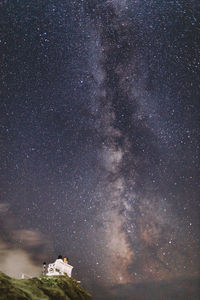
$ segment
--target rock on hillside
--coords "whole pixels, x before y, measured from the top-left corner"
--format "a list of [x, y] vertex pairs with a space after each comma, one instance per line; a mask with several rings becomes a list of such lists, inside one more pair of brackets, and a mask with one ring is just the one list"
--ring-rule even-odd
[[80, 286], [80, 285], [75, 279], [64, 276], [51, 276], [53, 277], [42, 276], [37, 278], [23, 279], [15, 279], [8, 276], [1, 272], [0, 273], [0, 300], [92, 300], [91, 295]]

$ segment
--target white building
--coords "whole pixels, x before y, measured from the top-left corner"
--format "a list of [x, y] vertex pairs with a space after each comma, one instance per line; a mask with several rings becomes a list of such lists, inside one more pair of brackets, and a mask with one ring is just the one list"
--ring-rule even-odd
[[56, 261], [55, 262], [48, 265], [48, 267], [46, 275], [49, 276], [66, 275], [69, 277], [71, 277], [73, 266], [69, 265], [67, 261], [63, 261], [62, 259], [56, 259]]

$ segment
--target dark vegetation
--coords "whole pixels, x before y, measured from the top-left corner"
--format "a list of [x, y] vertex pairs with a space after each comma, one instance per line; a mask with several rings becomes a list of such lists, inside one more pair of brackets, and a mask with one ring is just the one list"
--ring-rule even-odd
[[75, 279], [64, 276], [51, 276], [53, 277], [42, 276], [37, 278], [23, 279], [15, 279], [8, 276], [1, 272], [0, 273], [0, 300], [92, 300], [92, 298], [88, 292], [84, 290], [81, 286]]

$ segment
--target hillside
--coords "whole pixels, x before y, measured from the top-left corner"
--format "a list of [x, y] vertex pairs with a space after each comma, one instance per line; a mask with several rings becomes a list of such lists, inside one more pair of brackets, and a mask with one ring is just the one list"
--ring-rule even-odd
[[92, 300], [92, 298], [88, 292], [83, 289], [80, 285], [75, 279], [63, 276], [46, 277], [44, 276], [36, 278], [26, 279], [15, 279], [8, 276], [1, 272], [0, 273], [0, 300]]

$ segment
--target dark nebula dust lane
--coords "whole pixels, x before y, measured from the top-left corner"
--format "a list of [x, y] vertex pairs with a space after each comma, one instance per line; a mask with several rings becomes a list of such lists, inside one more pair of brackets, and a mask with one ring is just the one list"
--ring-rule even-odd
[[[16, 277], [26, 267], [26, 272], [38, 274], [43, 259], [52, 261], [57, 254], [66, 254], [74, 268], [74, 275], [92, 290], [97, 299], [130, 299], [138, 290], [138, 297], [155, 297], [156, 292], [162, 290], [162, 296], [171, 299], [197, 299], [197, 279], [199, 275], [199, 237], [200, 183], [199, 179], [200, 103], [199, 99], [200, 65], [199, 57], [200, 47], [200, 5], [197, 0], [148, 1], [130, 0], [39, 1], [30, 2], [20, 1], [0, 1], [0, 77], [0, 169], [0, 269]], [[14, 272], [8, 262], [18, 258], [19, 266]], [[106, 294], [101, 297], [102, 289]]]

